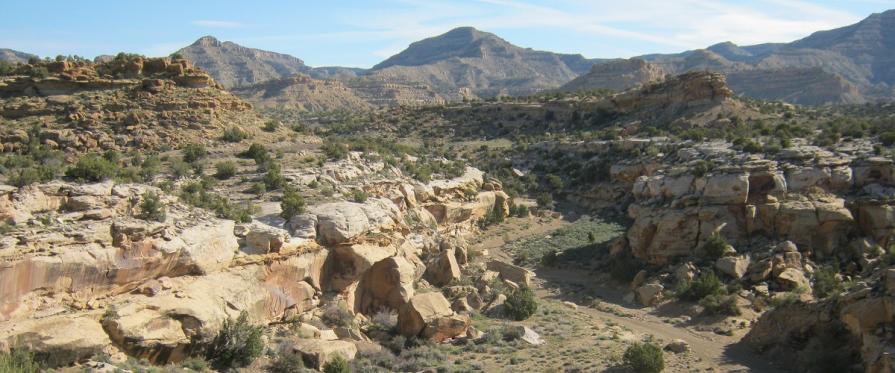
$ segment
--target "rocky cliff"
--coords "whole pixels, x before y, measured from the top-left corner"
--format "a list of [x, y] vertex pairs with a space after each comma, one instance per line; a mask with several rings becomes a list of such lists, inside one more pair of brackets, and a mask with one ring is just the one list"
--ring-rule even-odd
[[639, 59], [611, 61], [594, 65], [590, 71], [563, 85], [557, 90], [567, 92], [597, 89], [606, 89], [616, 91], [623, 91], [665, 78], [665, 72], [658, 66]]

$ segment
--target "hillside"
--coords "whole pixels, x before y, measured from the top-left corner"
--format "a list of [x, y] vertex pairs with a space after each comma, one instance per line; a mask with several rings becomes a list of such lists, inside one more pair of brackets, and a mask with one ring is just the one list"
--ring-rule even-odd
[[174, 52], [191, 61], [198, 67], [209, 72], [216, 81], [227, 88], [249, 85], [265, 81], [289, 76], [298, 73], [306, 73], [311, 70], [302, 60], [292, 56], [268, 51], [244, 47], [229, 41], [222, 42], [211, 36], [204, 36], [189, 46]]
[[26, 63], [31, 58], [37, 56], [32, 54], [17, 51], [10, 49], [4, 48], [0, 48], [0, 61], [4, 61], [16, 63]]
[[490, 33], [480, 31], [470, 27], [461, 27], [438, 36], [415, 42], [403, 51], [374, 66], [370, 73], [385, 79], [428, 84], [444, 95], [456, 99], [460, 88], [468, 88], [478, 96], [488, 97], [502, 94], [517, 95], [531, 94], [541, 90], [555, 88], [585, 72], [597, 61], [586, 59], [579, 55], [566, 55], [528, 49], [516, 46]]

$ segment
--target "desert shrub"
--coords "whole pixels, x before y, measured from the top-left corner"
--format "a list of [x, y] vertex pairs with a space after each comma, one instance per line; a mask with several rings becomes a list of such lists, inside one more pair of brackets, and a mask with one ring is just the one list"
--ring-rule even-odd
[[881, 143], [885, 146], [890, 146], [895, 145], [895, 131], [889, 131], [882, 133], [879, 135], [879, 139]]
[[698, 276], [692, 280], [681, 282], [676, 292], [677, 297], [683, 300], [692, 301], [698, 301], [710, 295], [719, 295], [723, 293], [721, 282], [712, 270], [705, 270]]
[[288, 221], [290, 219], [294, 216], [304, 212], [305, 206], [305, 202], [303, 198], [296, 189], [290, 186], [287, 186], [284, 191], [283, 197], [280, 204], [281, 206], [281, 212], [280, 216]]
[[251, 221], [251, 208], [248, 206], [242, 207], [234, 204], [226, 197], [207, 191], [208, 186], [206, 180], [188, 184], [183, 187], [180, 194], [180, 199], [189, 204], [198, 207], [214, 211], [217, 217], [246, 223]]
[[7, 61], [0, 61], [0, 75], [6, 75], [13, 71], [14, 69], [14, 65]]
[[36, 183], [49, 181], [54, 179], [56, 175], [56, 170], [54, 167], [43, 165], [33, 165], [22, 168], [14, 169], [8, 173], [8, 180], [9, 184], [20, 187]]
[[546, 252], [541, 258], [540, 262], [542, 266], [548, 267], [552, 267], [556, 265], [558, 259], [557, 250], [553, 249]]
[[165, 220], [166, 216], [166, 210], [164, 205], [161, 201], [160, 196], [154, 192], [148, 191], [142, 194], [142, 200], [140, 204], [140, 212], [138, 216], [141, 219], [161, 222]]
[[363, 203], [368, 199], [368, 195], [365, 192], [361, 190], [355, 190], [352, 197], [354, 201], [354, 202]]
[[704, 244], [703, 249], [708, 257], [715, 260], [723, 256], [728, 245], [728, 242], [718, 233], [712, 233], [708, 238]]
[[205, 372], [209, 370], [209, 365], [207, 361], [199, 357], [191, 357], [182, 361], [179, 365], [184, 368], [197, 372]]
[[520, 288], [509, 294], [504, 304], [506, 314], [515, 320], [520, 321], [527, 319], [537, 311], [538, 304], [533, 291], [529, 288], [525, 286], [521, 286]]
[[261, 164], [269, 160], [269, 155], [267, 150], [262, 144], [253, 143], [247, 150], [238, 154], [240, 157], [247, 158], [255, 160], [256, 164]]
[[224, 130], [221, 139], [227, 142], [236, 143], [246, 139], [249, 137], [248, 133], [239, 128], [234, 126], [235, 127], [230, 127]]
[[8, 354], [0, 354], [0, 373], [37, 373], [41, 371], [41, 367], [35, 360], [33, 354], [25, 350], [20, 349], [16, 349]]
[[264, 347], [262, 339], [263, 327], [250, 324], [247, 312], [242, 311], [236, 320], [231, 319], [225, 320], [221, 329], [210, 345], [206, 355], [216, 369], [223, 370], [236, 367], [244, 367], [250, 364], [262, 354]]
[[553, 198], [551, 194], [547, 193], [541, 193], [536, 197], [536, 201], [539, 208], [546, 209], [553, 208], [554, 204]]
[[155, 175], [157, 175], [161, 167], [161, 162], [160, 158], [156, 155], [151, 155], [143, 159], [140, 163], [140, 168], [139, 172], [141, 177], [143, 181], [148, 181], [152, 180]]
[[548, 186], [553, 190], [557, 191], [563, 189], [564, 185], [562, 178], [556, 175], [551, 174], [546, 176], [546, 181]]
[[216, 171], [214, 176], [218, 179], [224, 180], [232, 177], [236, 175], [237, 171], [237, 166], [235, 162], [231, 161], [222, 161], [215, 164]]
[[346, 327], [351, 326], [354, 322], [354, 315], [341, 303], [331, 305], [326, 308], [321, 316], [322, 321], [329, 326], [339, 326]]
[[347, 145], [341, 143], [331, 142], [326, 142], [321, 148], [326, 157], [333, 160], [338, 160], [346, 158], [349, 150]]
[[348, 362], [340, 356], [337, 356], [323, 365], [323, 373], [350, 373]]
[[289, 373], [300, 372], [304, 367], [304, 363], [300, 353], [283, 352], [272, 362], [268, 369], [269, 373]]
[[38, 78], [45, 78], [49, 76], [49, 72], [47, 68], [44, 66], [32, 66], [28, 73], [31, 77]]
[[285, 185], [286, 181], [281, 172], [281, 168], [278, 164], [274, 163], [270, 163], [267, 172], [262, 180], [268, 190], [276, 190], [281, 188]]
[[843, 291], [844, 287], [838, 275], [838, 268], [835, 266], [825, 266], [814, 272], [815, 280], [813, 288], [815, 295], [820, 298], [825, 298], [839, 293]]
[[72, 178], [81, 181], [86, 181], [97, 182], [112, 178], [116, 175], [118, 166], [98, 154], [87, 154], [79, 159], [76, 164], [68, 168], [65, 173], [66, 177]]
[[659, 346], [651, 342], [636, 343], [628, 347], [624, 353], [623, 360], [626, 366], [638, 373], [656, 373], [661, 372], [664, 368], [664, 359], [662, 350]]
[[742, 313], [736, 303], [736, 297], [731, 295], [710, 294], [702, 299], [699, 304], [703, 306], [705, 314], [714, 315], [737, 316]]
[[194, 163], [206, 157], [208, 153], [204, 145], [200, 144], [188, 144], [181, 150], [182, 156], [184, 161], [188, 163]]
[[280, 124], [278, 121], [274, 120], [267, 120], [262, 128], [262, 129], [267, 132], [274, 132], [279, 128]]

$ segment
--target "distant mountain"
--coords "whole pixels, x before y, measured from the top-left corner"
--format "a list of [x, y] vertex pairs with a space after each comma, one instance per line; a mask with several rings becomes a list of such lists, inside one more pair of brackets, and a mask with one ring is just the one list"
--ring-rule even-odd
[[592, 65], [600, 61], [587, 59], [580, 55], [559, 54], [518, 47], [490, 33], [480, 31], [470, 27], [460, 27], [444, 34], [412, 43], [407, 49], [374, 66], [368, 73], [389, 80], [426, 83], [449, 98], [457, 98], [461, 89], [468, 89], [478, 96], [493, 96], [501, 94], [520, 95], [535, 93], [542, 90], [555, 88], [588, 71]]
[[33, 57], [38, 57], [35, 55], [4, 48], [0, 48], [0, 61], [27, 63], [29, 59]]
[[[690, 71], [706, 70], [728, 74], [727, 83], [736, 93], [757, 98], [779, 100], [802, 104], [855, 103], [878, 99], [892, 99], [895, 94], [895, 9], [886, 12], [872, 15], [857, 24], [833, 30], [817, 32], [803, 39], [785, 44], [763, 44], [751, 46], [738, 46], [729, 42], [717, 44], [704, 49], [689, 51], [677, 54], [658, 54], [636, 57], [669, 74], [679, 74]], [[579, 81], [588, 81], [586, 85], [564, 88], [585, 89], [609, 88], [618, 82], [604, 75], [612, 66], [598, 67]], [[629, 69], [619, 74], [636, 74], [642, 67], [631, 64]], [[630, 88], [643, 82], [631, 81]]]
[[594, 65], [589, 72], [578, 77], [559, 88], [560, 91], [580, 91], [594, 89], [606, 89], [616, 91], [622, 91], [654, 81], [663, 79], [666, 74], [662, 68], [654, 64], [649, 63], [641, 59], [633, 58], [631, 59], [621, 59]]
[[211, 36], [204, 36], [189, 46], [179, 49], [176, 53], [191, 61], [197, 66], [209, 72], [217, 82], [228, 88], [250, 85], [274, 79], [278, 79], [300, 73], [308, 73], [311, 69], [300, 59], [289, 55], [245, 47], [228, 41], [222, 42]]

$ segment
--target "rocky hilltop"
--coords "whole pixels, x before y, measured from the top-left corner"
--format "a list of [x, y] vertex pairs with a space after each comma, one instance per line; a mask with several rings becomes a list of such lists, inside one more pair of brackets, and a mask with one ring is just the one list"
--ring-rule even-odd
[[[98, 63], [78, 61], [40, 62], [36, 65], [21, 64], [8, 75], [0, 77], [0, 96], [7, 99], [0, 101], [0, 117], [6, 121], [0, 135], [3, 152], [19, 151], [31, 141], [42, 143], [54, 149], [65, 149], [71, 152], [84, 152], [132, 147], [147, 149], [159, 149], [211, 137], [218, 137], [225, 127], [253, 125], [260, 121], [249, 104], [225, 91], [205, 72], [194, 67], [189, 61], [164, 58], [146, 58], [121, 54], [108, 62]], [[42, 123], [40, 134], [29, 133], [34, 121]]]
[[301, 73], [308, 73], [311, 69], [302, 60], [292, 56], [268, 51], [244, 47], [229, 41], [222, 42], [211, 36], [204, 36], [192, 44], [179, 50], [175, 54], [191, 61], [198, 67], [209, 72], [214, 79], [226, 88], [230, 88], [250, 85], [274, 79], [282, 78]]
[[568, 92], [581, 91], [591, 89], [606, 89], [616, 91], [623, 91], [665, 78], [665, 72], [657, 65], [648, 63], [641, 59], [630, 59], [628, 60], [619, 60], [596, 64], [586, 73], [563, 85], [557, 90]]
[[374, 108], [404, 105], [409, 106], [434, 105], [442, 104], [447, 101], [425, 84], [410, 84], [391, 82], [371, 77], [361, 77], [344, 80], [315, 79], [305, 75], [297, 75], [291, 77], [273, 80], [245, 87], [232, 89], [233, 93], [261, 108], [282, 108], [313, 112], [338, 110], [361, 111]]
[[579, 55], [566, 55], [521, 48], [509, 43], [493, 34], [480, 31], [470, 27], [461, 27], [438, 36], [416, 42], [400, 53], [374, 66], [369, 73], [383, 78], [428, 84], [447, 97], [456, 98], [459, 88], [468, 88], [476, 95], [486, 97], [502, 94], [519, 95], [532, 94], [541, 90], [554, 88], [586, 72], [595, 61], [586, 59]]

